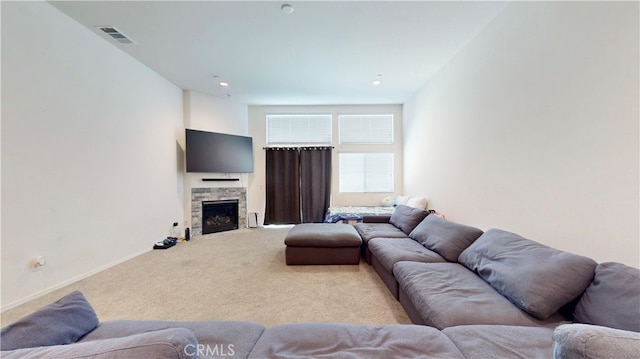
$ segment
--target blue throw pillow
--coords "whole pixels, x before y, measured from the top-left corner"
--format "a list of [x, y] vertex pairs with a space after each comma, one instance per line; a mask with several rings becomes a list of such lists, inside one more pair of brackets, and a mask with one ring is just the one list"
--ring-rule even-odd
[[54, 303], [50, 304], [10, 325], [2, 329], [0, 335], [1, 351], [27, 348], [75, 343], [82, 337], [97, 327], [99, 322], [95, 312], [82, 293], [78, 291], [74, 291]]

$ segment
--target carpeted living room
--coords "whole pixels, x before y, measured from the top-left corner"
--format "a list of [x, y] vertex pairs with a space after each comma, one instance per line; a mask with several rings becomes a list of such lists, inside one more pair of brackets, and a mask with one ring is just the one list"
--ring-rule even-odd
[[271, 227], [244, 229], [211, 235], [206, 239], [196, 239], [180, 243], [171, 249], [149, 252], [40, 297], [28, 303], [2, 313], [3, 327], [76, 290], [82, 291], [102, 320], [130, 319], [184, 321], [230, 320], [253, 321], [269, 326], [290, 322], [342, 322], [368, 324], [407, 324], [411, 323], [401, 306], [386, 288], [370, 265], [305, 266], [286, 266], [284, 238], [292, 226]]
[[[640, 357], [640, 80], [640, 10], [638, 1], [280, 1], [51, 1], [0, 1], [2, 42], [0, 302], [2, 358], [148, 357], [209, 358], [342, 357], [513, 358]], [[576, 355], [585, 336], [595, 343]]]

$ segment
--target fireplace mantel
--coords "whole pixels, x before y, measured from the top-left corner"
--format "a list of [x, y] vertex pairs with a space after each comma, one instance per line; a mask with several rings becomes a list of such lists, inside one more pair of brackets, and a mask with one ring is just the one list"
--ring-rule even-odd
[[206, 188], [192, 188], [191, 193], [191, 226], [192, 236], [197, 237], [205, 237], [215, 235], [215, 234], [202, 235], [202, 201], [229, 200], [238, 199], [238, 228], [242, 229], [247, 227], [247, 214], [246, 187], [208, 187]]

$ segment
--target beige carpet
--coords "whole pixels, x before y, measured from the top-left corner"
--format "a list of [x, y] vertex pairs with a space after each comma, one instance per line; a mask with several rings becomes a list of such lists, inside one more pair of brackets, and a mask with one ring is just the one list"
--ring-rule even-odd
[[341, 322], [375, 324], [409, 324], [410, 320], [373, 269], [363, 259], [359, 265], [319, 266], [285, 266], [283, 239], [290, 228], [257, 228], [225, 232], [179, 244], [167, 250], [155, 250], [2, 313], [1, 324], [5, 326], [74, 290], [82, 291], [94, 308], [101, 321], [121, 319], [180, 320], [230, 320], [255, 321], [267, 326], [291, 322]]

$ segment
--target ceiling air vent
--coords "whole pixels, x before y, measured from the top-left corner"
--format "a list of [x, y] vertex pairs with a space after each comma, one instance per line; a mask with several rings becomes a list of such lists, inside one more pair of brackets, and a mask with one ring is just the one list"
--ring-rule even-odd
[[113, 39], [119, 42], [119, 43], [130, 44], [134, 44], [135, 42], [133, 41], [121, 32], [114, 27], [110, 26], [96, 26], [97, 30], [98, 29]]

